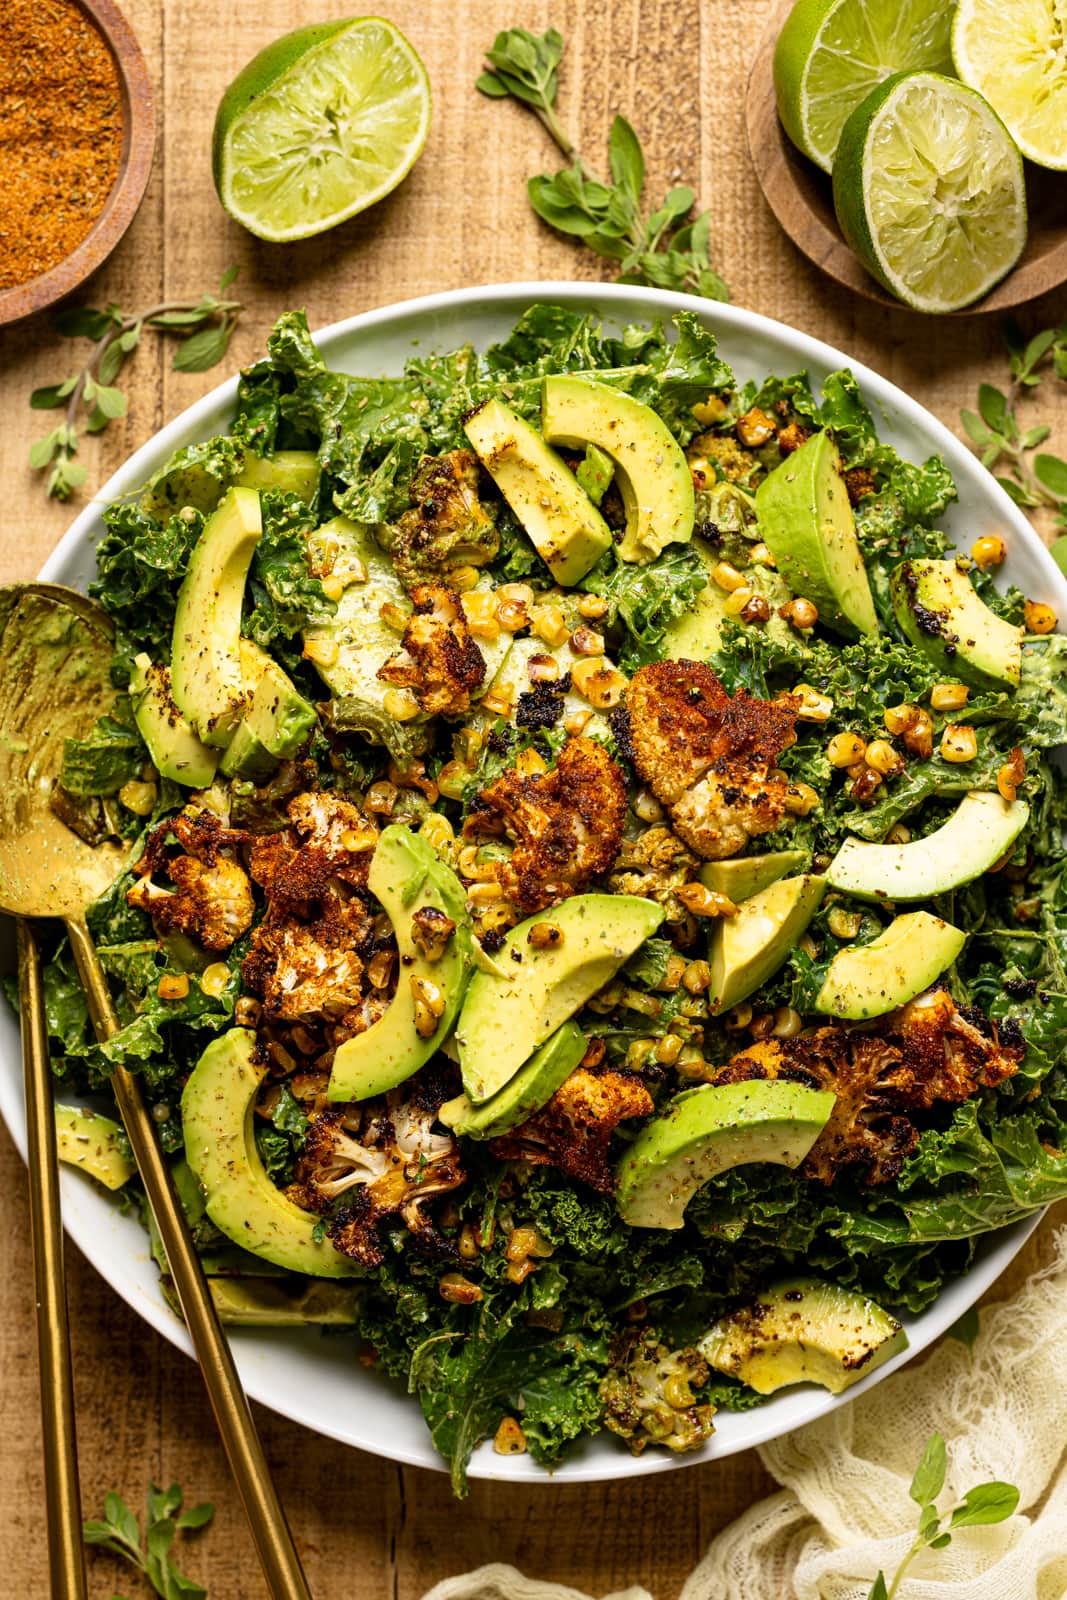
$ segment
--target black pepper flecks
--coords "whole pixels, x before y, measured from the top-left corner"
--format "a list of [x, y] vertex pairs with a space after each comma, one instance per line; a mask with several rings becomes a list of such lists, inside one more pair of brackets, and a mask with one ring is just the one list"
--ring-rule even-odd
[[1037, 991], [1037, 979], [1016, 978], [1018, 979], [1004, 979], [1002, 986], [1004, 993], [1014, 999], [1031, 999]]

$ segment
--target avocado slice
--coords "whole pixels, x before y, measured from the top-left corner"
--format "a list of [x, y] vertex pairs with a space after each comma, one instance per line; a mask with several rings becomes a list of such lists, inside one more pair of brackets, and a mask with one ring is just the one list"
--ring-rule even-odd
[[767, 475], [756, 491], [756, 516], [760, 533], [776, 558], [780, 574], [793, 592], [814, 602], [822, 623], [848, 636], [877, 634], [879, 627], [866, 569], [856, 536], [854, 518], [835, 443], [825, 429], [813, 435]]
[[252, 691], [251, 702], [222, 759], [220, 769], [225, 776], [237, 776], [259, 782], [265, 781], [281, 761], [292, 759], [308, 739], [318, 720], [316, 708], [299, 693], [289, 677], [273, 659], [251, 641], [242, 638], [240, 649], [245, 686]]
[[216, 1277], [208, 1277], [208, 1286], [220, 1319], [225, 1325], [250, 1327], [349, 1326], [357, 1323], [362, 1291], [357, 1284], [268, 1277]]
[[956, 959], [966, 943], [966, 934], [948, 922], [923, 910], [897, 916], [884, 932], [870, 943], [842, 948], [832, 960], [814, 1005], [819, 1012], [856, 1021], [879, 1016], [907, 1003], [928, 988]]
[[219, 759], [218, 751], [203, 743], [175, 704], [172, 692], [169, 666], [153, 664], [147, 654], [141, 653], [134, 657], [129, 686], [134, 719], [156, 768], [162, 776], [194, 789], [207, 788], [213, 780]]
[[689, 1200], [711, 1178], [728, 1168], [753, 1162], [772, 1162], [795, 1168], [805, 1157], [827, 1121], [835, 1101], [834, 1094], [780, 1081], [755, 1080], [724, 1085], [704, 1085], [679, 1093], [666, 1110], [643, 1126], [618, 1163], [616, 1204], [623, 1220], [632, 1227], [680, 1229]]
[[802, 850], [787, 850], [704, 863], [700, 871], [700, 877], [705, 886], [738, 904], [767, 888], [788, 874], [796, 872], [808, 864], [809, 854]]
[[314, 451], [280, 450], [269, 456], [260, 456], [251, 451], [246, 453], [242, 469], [234, 481], [236, 485], [261, 492], [269, 490], [294, 494], [307, 503], [311, 502], [317, 494], [321, 472], [319, 460]]
[[[729, 594], [710, 579], [710, 572], [721, 558], [703, 538], [694, 537], [693, 544], [708, 571], [709, 581], [694, 597], [691, 608], [668, 624], [661, 647], [665, 659], [708, 661], [722, 648], [722, 626], [727, 621], [736, 622], [725, 609]], [[770, 618], [759, 627], [760, 634], [795, 649], [801, 643], [800, 636], [776, 609], [791, 598], [791, 592], [775, 569], [762, 565], [749, 566], [738, 563], [738, 569], [749, 584], [766, 599], [770, 607]]]
[[477, 1139], [488, 1139], [506, 1133], [542, 1108], [553, 1096], [585, 1055], [587, 1038], [573, 1021], [569, 1019], [529, 1059], [508, 1083], [476, 1107], [465, 1093], [442, 1105], [437, 1118], [458, 1134]]
[[205, 1195], [205, 1211], [218, 1229], [242, 1248], [285, 1269], [330, 1278], [348, 1277], [358, 1270], [355, 1263], [314, 1236], [321, 1219], [288, 1199], [269, 1179], [256, 1148], [253, 1125], [255, 1096], [267, 1067], [254, 1062], [255, 1034], [249, 1029], [234, 1028], [214, 1039], [204, 1051], [183, 1090], [182, 1106], [186, 1159]]
[[258, 492], [244, 488], [230, 488], [206, 523], [192, 552], [178, 596], [172, 641], [171, 688], [176, 704], [205, 744], [223, 747], [228, 745], [243, 715], [248, 697], [243, 678], [240, 651], [242, 605], [248, 569], [262, 529]]
[[[450, 868], [439, 859], [427, 841], [400, 823], [385, 827], [376, 844], [367, 885], [391, 920], [400, 958], [399, 977], [395, 995], [384, 1015], [362, 1033], [340, 1044], [335, 1054], [326, 1097], [332, 1101], [360, 1101], [398, 1086], [426, 1063], [448, 1036], [465, 994], [472, 964], [472, 942], [463, 886]], [[413, 918], [423, 909], [442, 913], [456, 925], [439, 958], [433, 961], [421, 952], [413, 935]], [[413, 981], [427, 980], [439, 990], [445, 1004], [433, 1034], [426, 1038], [417, 1031]]]
[[712, 976], [708, 993], [711, 1012], [719, 1013], [742, 1001], [768, 980], [786, 960], [820, 904], [826, 887], [826, 878], [809, 874], [780, 879], [745, 899], [734, 916], [717, 919], [710, 938], [709, 955]]
[[[464, 1088], [469, 1099], [479, 1106], [510, 1082], [531, 1054], [609, 980], [623, 963], [657, 929], [664, 917], [664, 908], [650, 900], [628, 895], [578, 894], [545, 912], [537, 913], [510, 931], [495, 959], [501, 975], [481, 970], [474, 974], [455, 1030]], [[538, 949], [527, 942], [531, 928], [549, 919], [563, 932], [560, 944]]]
[[763, 1396], [799, 1382], [813, 1382], [837, 1395], [908, 1347], [907, 1335], [899, 1322], [864, 1294], [815, 1278], [796, 1278], [771, 1286], [754, 1301], [719, 1319], [700, 1343], [700, 1351], [713, 1368], [736, 1378]]
[[1023, 629], [996, 615], [977, 594], [970, 579], [952, 560], [915, 559], [899, 563], [889, 580], [895, 618], [911, 644], [952, 678], [977, 687], [1019, 686], [1021, 675]]
[[902, 845], [878, 844], [851, 837], [842, 844], [825, 874], [828, 885], [858, 898], [873, 901], [921, 901], [962, 886], [986, 872], [1009, 851], [1029, 819], [1029, 806], [1023, 801], [1006, 802], [997, 792], [968, 792], [950, 818], [931, 834]]
[[612, 543], [609, 526], [561, 458], [528, 423], [500, 401], [491, 398], [464, 421], [464, 429], [474, 449], [558, 583], [571, 587], [583, 577]]
[[102, 1114], [56, 1103], [54, 1107], [56, 1150], [59, 1161], [79, 1168], [110, 1190], [118, 1190], [136, 1173], [136, 1167], [120, 1147], [119, 1141], [122, 1130], [117, 1122]]
[[660, 417], [651, 408], [618, 389], [579, 375], [551, 375], [544, 378], [542, 390], [542, 433], [547, 443], [580, 450], [592, 443], [615, 462], [616, 477], [628, 523], [617, 553], [623, 561], [646, 563], [671, 543], [689, 541], [694, 528], [695, 495], [691, 472], [683, 450]]

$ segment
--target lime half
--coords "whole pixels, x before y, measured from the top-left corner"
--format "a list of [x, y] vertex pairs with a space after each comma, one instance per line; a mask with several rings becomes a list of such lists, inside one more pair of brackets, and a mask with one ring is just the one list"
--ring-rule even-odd
[[1014, 266], [1025, 244], [1027, 220], [1022, 158], [1003, 123], [982, 96], [955, 80], [930, 72], [899, 74], [874, 91], [849, 118], [842, 133], [833, 172], [834, 202], [845, 238], [874, 276], [916, 311], [944, 312], [962, 308], [981, 297]]
[[214, 180], [225, 211], [262, 239], [277, 242], [306, 238], [331, 227], [372, 205], [399, 184], [422, 151], [430, 125], [431, 99], [425, 68], [406, 38], [386, 19], [365, 17], [306, 27], [284, 36], [252, 59], [222, 97], [216, 118], [213, 148]]
[[1023, 154], [1036, 163], [1059, 170], [1067, 169], [1067, 7], [1062, 0], [960, 0], [952, 30], [952, 51], [959, 78], [984, 94], [1004, 121]]
[[774, 56], [774, 77], [779, 114], [791, 141], [829, 173], [841, 132], [848, 115], [887, 77], [911, 68], [951, 72], [950, 41], [951, 7], [942, 0], [797, 0], [780, 34]]

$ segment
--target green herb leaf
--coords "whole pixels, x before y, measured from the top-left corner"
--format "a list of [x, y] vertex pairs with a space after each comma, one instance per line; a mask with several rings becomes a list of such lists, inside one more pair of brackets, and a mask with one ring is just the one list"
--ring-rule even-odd
[[947, 1459], [945, 1441], [939, 1433], [934, 1433], [927, 1443], [909, 1489], [909, 1496], [923, 1507], [936, 1500], [944, 1485], [947, 1466]]
[[971, 1306], [948, 1330], [947, 1336], [965, 1345], [968, 1350], [972, 1350], [979, 1331], [979, 1312], [977, 1306]]
[[1053, 455], [1041, 453], [1035, 457], [1033, 463], [1033, 472], [1039, 483], [1058, 499], [1067, 498], [1067, 461]]
[[125, 394], [117, 388], [101, 385], [96, 388], [95, 403], [98, 408], [108, 420], [114, 420], [125, 415], [127, 408], [127, 402]]
[[50, 462], [60, 444], [61, 435], [60, 430], [54, 430], [40, 438], [31, 445], [29, 453], [29, 463], [32, 468], [39, 470]]
[[888, 1600], [888, 1593], [885, 1576], [880, 1570], [869, 1592], [868, 1600]]
[[1020, 1492], [1016, 1486], [1001, 1481], [991, 1481], [972, 1488], [966, 1493], [962, 1503], [953, 1510], [950, 1520], [951, 1527], [955, 1529], [972, 1526], [992, 1525], [1005, 1520], [1014, 1514], [1019, 1504]]
[[219, 289], [219, 294], [223, 295], [236, 279], [239, 275], [240, 269], [239, 265], [235, 263], [230, 265], [224, 272], [220, 280]]
[[101, 311], [91, 308], [67, 308], [57, 313], [53, 319], [55, 331], [66, 337], [87, 338], [96, 342], [102, 339], [114, 325], [115, 319], [111, 311]]
[[32, 409], [53, 409], [61, 405], [76, 380], [69, 379], [60, 384], [42, 387], [32, 391], [30, 398], [30, 405]]
[[198, 372], [207, 370], [218, 363], [226, 354], [234, 325], [230, 320], [202, 329], [183, 341], [175, 352], [172, 365], [177, 370], [187, 372]]

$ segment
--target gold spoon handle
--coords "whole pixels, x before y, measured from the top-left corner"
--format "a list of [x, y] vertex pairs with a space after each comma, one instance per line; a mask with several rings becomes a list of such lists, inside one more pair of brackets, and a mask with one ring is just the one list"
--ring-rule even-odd
[[21, 1030], [27, 1120], [31, 1234], [34, 1270], [49, 1562], [52, 1600], [87, 1600], [78, 1471], [58, 1173], [41, 966], [37, 945], [28, 923], [17, 920]]
[[[260, 1444], [252, 1414], [189, 1234], [137, 1078], [118, 1066], [111, 1076], [114, 1092], [167, 1257], [170, 1270], [203, 1374], [215, 1416], [273, 1600], [311, 1600], [310, 1592]], [[103, 1042], [119, 1029], [106, 978], [83, 917], [65, 918], [72, 951], [97, 1037]]]

